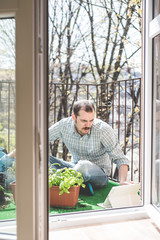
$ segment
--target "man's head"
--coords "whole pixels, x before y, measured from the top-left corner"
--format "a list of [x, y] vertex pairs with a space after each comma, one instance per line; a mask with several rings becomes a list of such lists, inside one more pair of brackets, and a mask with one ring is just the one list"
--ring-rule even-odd
[[95, 112], [95, 108], [93, 102], [89, 100], [82, 100], [75, 102], [73, 108], [72, 118], [75, 122], [75, 125], [76, 129], [81, 136], [82, 134], [82, 136], [88, 133], [91, 128], [92, 124], [93, 124]]

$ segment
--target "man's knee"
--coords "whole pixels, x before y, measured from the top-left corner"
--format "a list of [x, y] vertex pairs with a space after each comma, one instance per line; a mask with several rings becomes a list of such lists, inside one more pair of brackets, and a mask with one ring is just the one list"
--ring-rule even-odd
[[79, 171], [82, 175], [84, 179], [85, 182], [89, 182], [93, 184], [94, 188], [95, 187], [101, 188], [106, 186], [108, 182], [108, 179], [105, 173], [100, 167], [93, 163], [87, 160], [80, 160], [74, 167], [75, 170]]
[[81, 173], [83, 177], [85, 182], [89, 181], [91, 176], [90, 166], [90, 162], [87, 160], [80, 160], [74, 167], [75, 170]]

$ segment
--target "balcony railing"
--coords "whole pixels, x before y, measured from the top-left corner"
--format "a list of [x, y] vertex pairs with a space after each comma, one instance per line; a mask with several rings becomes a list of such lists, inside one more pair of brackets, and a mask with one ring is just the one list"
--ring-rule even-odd
[[[123, 151], [127, 156], [130, 162], [129, 180], [140, 181], [141, 164], [140, 159], [140, 133], [141, 129], [140, 125], [141, 113], [140, 115], [141, 103], [141, 95], [140, 97], [141, 89], [140, 90], [141, 83], [141, 79], [137, 78], [136, 79], [132, 79], [102, 84], [69, 84], [53, 83], [49, 87], [50, 94], [49, 95], [50, 107], [49, 124], [50, 126], [54, 123], [58, 121], [62, 118], [70, 116], [72, 111], [72, 108], [74, 101], [82, 99], [90, 99], [94, 101], [96, 108], [96, 117], [97, 117], [105, 121], [114, 129], [117, 134], [118, 139]], [[58, 141], [55, 141], [54, 144], [50, 144], [51, 154], [65, 160], [70, 160], [70, 154], [62, 142]], [[111, 176], [115, 176], [114, 166], [113, 165]]]
[[15, 100], [16, 102], [15, 93], [15, 82], [13, 81], [6, 80], [4, 81], [0, 81], [0, 146], [7, 150], [8, 153], [12, 151], [15, 147], [15, 136], [16, 126], [15, 122], [16, 112], [16, 107]]
[[[100, 118], [112, 126], [117, 135], [120, 144], [124, 152], [127, 156], [130, 162], [129, 180], [140, 181], [141, 175], [140, 146], [141, 142], [140, 139], [141, 125], [140, 127], [141, 119], [141, 88], [140, 90], [141, 83], [141, 79], [132, 79], [102, 84], [65, 84], [55, 83], [49, 86], [49, 126], [63, 118], [71, 115], [73, 103], [79, 99], [91, 99], [94, 101], [96, 108], [96, 117]], [[0, 81], [0, 146], [4, 147], [9, 152], [15, 148], [15, 113], [16, 115], [15, 106], [15, 82], [11, 81]], [[55, 143], [50, 145], [51, 153], [55, 156], [62, 158], [66, 160], [70, 159], [70, 154], [64, 145], [61, 142], [57, 141]], [[114, 164], [112, 170], [112, 177], [115, 175]]]

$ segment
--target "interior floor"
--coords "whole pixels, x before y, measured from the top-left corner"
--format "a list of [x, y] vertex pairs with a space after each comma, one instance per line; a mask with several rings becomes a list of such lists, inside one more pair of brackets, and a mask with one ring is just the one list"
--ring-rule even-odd
[[51, 239], [58, 240], [62, 239], [69, 240], [95, 240], [99, 239], [108, 240], [137, 240], [141, 239], [150, 240], [159, 240], [160, 238], [160, 230], [149, 217], [148, 219], [133, 220], [110, 223], [111, 224], [100, 224], [83, 226], [83, 225], [79, 227], [74, 227], [59, 229], [53, 230], [55, 231], [50, 231], [49, 240], [53, 240]]

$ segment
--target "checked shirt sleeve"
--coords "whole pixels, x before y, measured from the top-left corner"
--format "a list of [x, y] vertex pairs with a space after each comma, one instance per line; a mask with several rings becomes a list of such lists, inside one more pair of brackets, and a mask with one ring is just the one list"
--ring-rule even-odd
[[125, 165], [124, 164], [129, 166], [129, 162], [128, 160], [121, 149], [120, 144], [119, 146], [118, 140], [116, 134], [115, 134], [113, 129], [108, 125], [107, 125], [103, 127], [102, 136], [102, 143], [106, 149], [106, 150], [109, 155], [113, 160], [113, 162], [117, 165], [118, 169], [121, 165]]
[[61, 134], [63, 127], [63, 118], [62, 120], [56, 123], [49, 128], [49, 142], [51, 142], [59, 138], [61, 138]]

